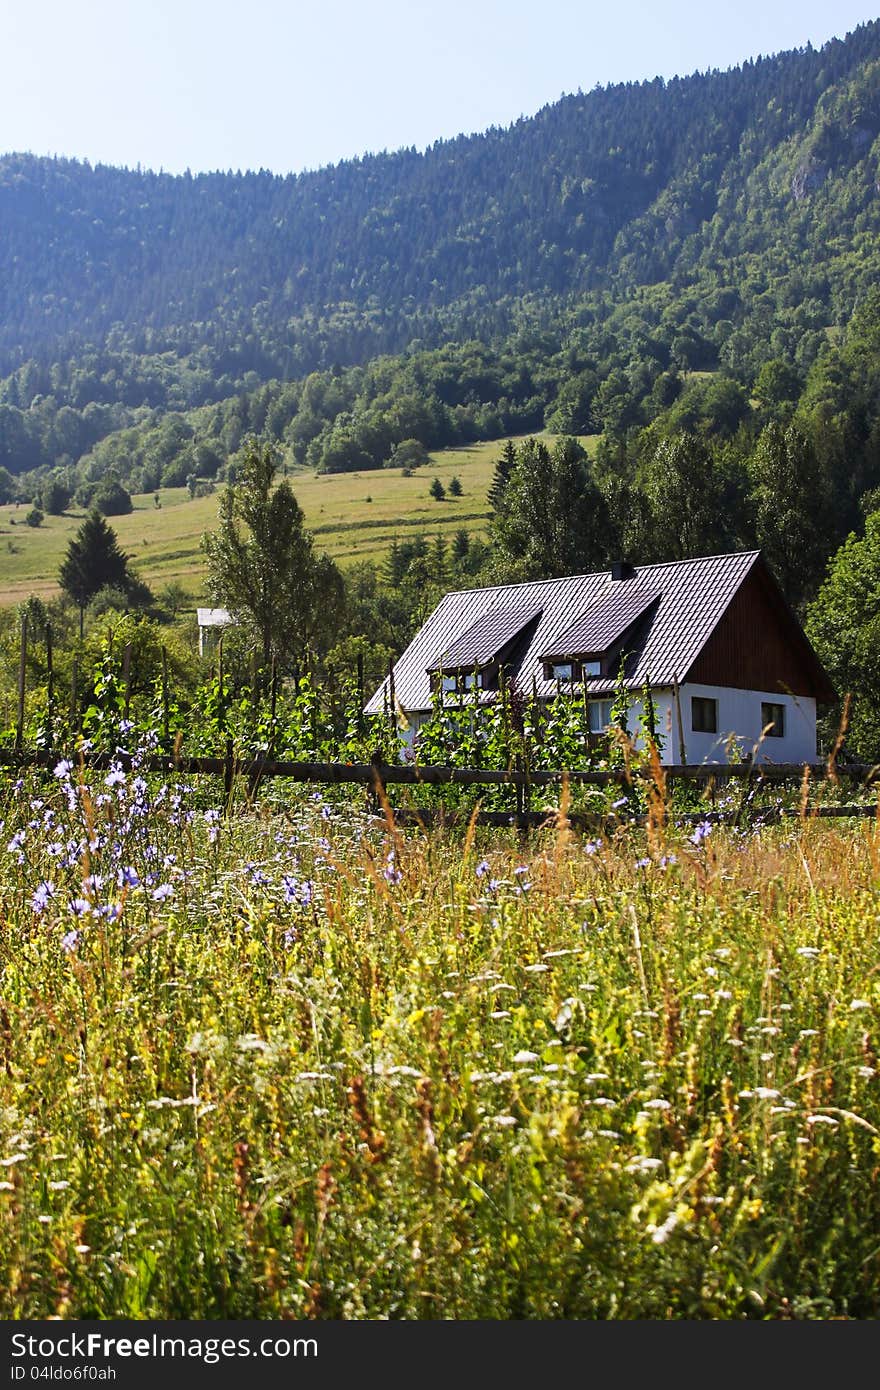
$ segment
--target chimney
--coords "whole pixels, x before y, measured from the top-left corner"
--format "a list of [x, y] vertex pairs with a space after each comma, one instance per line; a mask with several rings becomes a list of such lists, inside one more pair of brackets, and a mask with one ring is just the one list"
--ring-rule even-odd
[[623, 581], [632, 578], [635, 573], [635, 567], [631, 562], [624, 560], [612, 561], [610, 573], [612, 581]]

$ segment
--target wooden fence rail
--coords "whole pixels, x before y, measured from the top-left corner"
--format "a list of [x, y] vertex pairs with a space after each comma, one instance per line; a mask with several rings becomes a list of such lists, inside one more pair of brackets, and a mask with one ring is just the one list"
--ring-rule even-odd
[[[395, 765], [376, 760], [366, 763], [321, 763], [269, 760], [238, 755], [229, 744], [223, 757], [154, 755], [138, 761], [138, 765], [151, 771], [192, 775], [232, 775], [262, 780], [277, 777], [300, 783], [382, 785], [504, 785], [521, 788], [560, 785], [565, 779], [571, 784], [603, 786], [625, 785], [634, 780], [651, 781], [651, 768], [617, 769], [531, 770], [516, 769], [498, 770], [431, 765]], [[739, 764], [666, 765], [662, 770], [667, 781], [713, 784], [746, 779], [765, 784], [801, 783], [806, 770], [814, 781], [828, 779], [827, 764], [777, 764], [744, 762]], [[19, 769], [30, 767], [53, 768], [68, 753], [1, 749], [0, 767]], [[134, 759], [124, 753], [91, 752], [73, 755], [73, 761], [98, 770], [117, 764], [130, 769]], [[869, 785], [880, 782], [880, 765], [853, 764], [835, 769], [836, 777]]]
[[[250, 795], [265, 777], [319, 785], [359, 784], [371, 792], [376, 811], [386, 802], [386, 788], [393, 786], [510, 786], [516, 790], [516, 810], [478, 810], [477, 824], [530, 830], [552, 821], [556, 811], [531, 809], [531, 791], [564, 783], [605, 787], [653, 780], [651, 768], [599, 770], [593, 769], [525, 771], [386, 764], [377, 758], [368, 764], [320, 763], [241, 757], [229, 741], [223, 757], [154, 755], [136, 760], [124, 753], [91, 752], [74, 755], [75, 765], [104, 771], [117, 764], [126, 770], [134, 765], [153, 772], [183, 775], [211, 775], [224, 778], [224, 801], [229, 812], [236, 778], [246, 778]], [[732, 811], [705, 810], [675, 815], [680, 824], [704, 821], [739, 824], [759, 818], [765, 823], [801, 815], [800, 808], [749, 806], [744, 798], [762, 785], [801, 785], [806, 771], [814, 783], [830, 777], [826, 764], [739, 764], [672, 765], [663, 768], [668, 792], [674, 780], [714, 788], [730, 781], [743, 783], [740, 807]], [[402, 808], [391, 808], [399, 824], [450, 825], [470, 820], [473, 812], [463, 808]], [[54, 768], [67, 753], [0, 748], [0, 768], [19, 771], [29, 767]], [[864, 818], [878, 816], [877, 805], [862, 804], [809, 806], [808, 817]], [[867, 787], [880, 784], [880, 767], [862, 764], [838, 768], [834, 775]], [[603, 830], [620, 821], [606, 813], [571, 811], [567, 818], [574, 828]], [[645, 817], [626, 815], [626, 824], [643, 825]]]

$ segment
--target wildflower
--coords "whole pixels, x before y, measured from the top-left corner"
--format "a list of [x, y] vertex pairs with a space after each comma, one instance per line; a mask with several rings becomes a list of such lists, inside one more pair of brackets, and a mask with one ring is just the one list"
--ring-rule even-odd
[[[26, 839], [26, 830], [22, 828], [15, 833], [7, 844], [7, 852], [11, 854], [19, 852], [21, 847]], [[23, 862], [23, 856], [19, 855], [19, 862]]]
[[136, 870], [131, 866], [120, 868], [117, 874], [117, 885], [121, 888], [136, 888], [140, 886], [140, 878]]
[[475, 867], [475, 876], [478, 878], [482, 878], [489, 873], [490, 869], [488, 860], [484, 859]]
[[671, 1108], [671, 1104], [668, 1100], [661, 1098], [655, 1098], [645, 1103], [644, 1109], [648, 1111], [667, 1111]]
[[635, 866], [636, 869], [640, 869], [647, 868], [651, 862], [650, 858], [644, 857], [636, 861]]
[[172, 885], [166, 882], [158, 886], [152, 893], [152, 900], [156, 902], [163, 902], [174, 895], [174, 889]]
[[533, 1051], [525, 1050], [521, 1050], [512, 1059], [515, 1064], [528, 1064], [536, 1062], [540, 1060], [539, 1055]]
[[661, 1225], [654, 1227], [651, 1234], [652, 1241], [656, 1244], [663, 1244], [668, 1238], [678, 1224], [680, 1219], [677, 1211], [672, 1211]]
[[126, 776], [120, 764], [113, 763], [110, 771], [105, 779], [105, 786], [110, 789], [116, 786], [125, 784], [126, 780]]
[[612, 803], [611, 810], [619, 810], [627, 805], [627, 797], [622, 797]]
[[695, 846], [699, 847], [702, 843], [712, 832], [712, 825], [708, 820], [704, 820], [696, 826], [693, 833], [690, 838], [690, 842]]
[[56, 764], [54, 771], [54, 775], [57, 779], [62, 780], [68, 778], [73, 770], [74, 764], [68, 759], [63, 759]]
[[61, 942], [61, 946], [64, 951], [69, 953], [73, 951], [79, 943], [80, 937], [79, 930], [72, 929], [64, 935]]
[[675, 865], [677, 862], [677, 858], [675, 854], [663, 855], [659, 862], [659, 867], [664, 870], [671, 866]]
[[394, 849], [392, 848], [388, 854], [385, 867], [383, 871], [383, 876], [389, 884], [396, 885], [400, 883], [402, 879], [402, 873], [396, 866]]
[[68, 905], [68, 909], [75, 917], [82, 917], [90, 911], [90, 904], [83, 898], [74, 898]]
[[798, 947], [795, 953], [799, 956], [811, 959], [817, 957], [820, 953], [820, 948], [808, 946]]
[[50, 898], [54, 896], [55, 888], [52, 881], [44, 881], [39, 884], [32, 897], [32, 904], [33, 908], [36, 913], [42, 913], [47, 906]]
[[851, 1011], [858, 1011], [871, 1008], [869, 999], [857, 998], [851, 1001], [849, 1006]]
[[626, 1165], [626, 1171], [636, 1173], [646, 1173], [655, 1171], [663, 1166], [661, 1159], [648, 1156], [638, 1156]]
[[584, 846], [584, 852], [588, 855], [592, 856], [601, 848], [602, 844], [601, 838], [594, 841], [588, 841]]

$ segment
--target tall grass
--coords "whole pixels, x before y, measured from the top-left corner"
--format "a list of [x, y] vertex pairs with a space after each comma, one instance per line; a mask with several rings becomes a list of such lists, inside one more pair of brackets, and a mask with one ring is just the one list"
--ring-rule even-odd
[[880, 826], [832, 827], [804, 818], [788, 829], [675, 831], [656, 810], [646, 830], [583, 841], [560, 820], [525, 844], [510, 833], [411, 834], [342, 802], [309, 796], [283, 813], [243, 811], [227, 820], [197, 808], [190, 791], [126, 773], [83, 775], [65, 764], [48, 783], [23, 779], [7, 799], [0, 845], [0, 1316], [19, 1317], [611, 1318], [876, 1316], [880, 1310], [880, 1109], [877, 1052], [880, 1021]]

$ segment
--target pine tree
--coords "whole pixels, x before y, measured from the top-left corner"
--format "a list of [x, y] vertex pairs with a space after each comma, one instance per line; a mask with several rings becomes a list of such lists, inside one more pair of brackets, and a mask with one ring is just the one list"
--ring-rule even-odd
[[97, 510], [93, 510], [81, 525], [76, 535], [70, 542], [59, 572], [59, 581], [63, 590], [80, 609], [80, 636], [82, 632], [84, 610], [90, 601], [101, 589], [110, 586], [129, 594], [138, 583], [129, 569], [129, 557], [119, 549], [115, 532]]
[[512, 440], [508, 439], [503, 448], [502, 453], [496, 464], [491, 484], [487, 496], [488, 505], [495, 514], [499, 511], [509, 480], [517, 461], [517, 450]]

